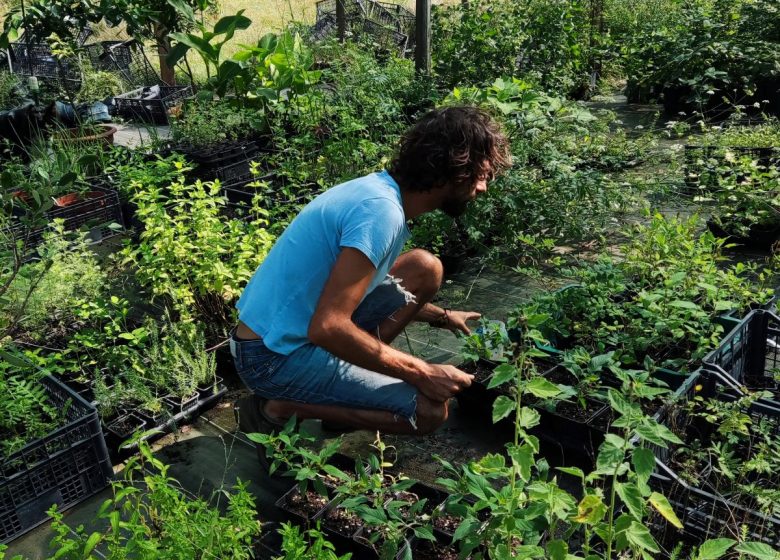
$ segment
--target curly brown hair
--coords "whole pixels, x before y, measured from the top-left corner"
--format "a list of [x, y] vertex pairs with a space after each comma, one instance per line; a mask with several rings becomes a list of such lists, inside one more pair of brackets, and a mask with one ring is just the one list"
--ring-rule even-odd
[[388, 167], [389, 172], [402, 188], [414, 191], [426, 191], [448, 185], [459, 186], [473, 183], [486, 174], [494, 176], [511, 165], [511, 158], [508, 141], [497, 122], [484, 110], [470, 106], [451, 106], [430, 111], [405, 133], [396, 154]]

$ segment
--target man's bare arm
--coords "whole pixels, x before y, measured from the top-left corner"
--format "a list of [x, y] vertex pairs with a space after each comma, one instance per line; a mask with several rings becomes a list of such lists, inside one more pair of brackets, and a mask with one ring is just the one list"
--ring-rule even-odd
[[400, 379], [411, 384], [432, 400], [443, 402], [471, 383], [471, 376], [452, 366], [431, 364], [389, 346], [358, 327], [352, 320], [352, 315], [365, 294], [376, 271], [370, 260], [358, 249], [344, 248], [338, 258], [325, 285], [308, 330], [308, 338], [314, 344], [320, 346], [342, 359], [359, 366]]

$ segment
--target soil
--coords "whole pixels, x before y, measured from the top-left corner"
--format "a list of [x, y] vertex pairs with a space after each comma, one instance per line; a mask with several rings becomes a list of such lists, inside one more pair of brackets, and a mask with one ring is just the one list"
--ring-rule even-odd
[[459, 368], [463, 371], [474, 375], [474, 382], [487, 384], [489, 378], [492, 374], [495, 366], [491, 364], [481, 361], [475, 363], [469, 362], [462, 364]]
[[446, 514], [442, 516], [434, 518], [433, 523], [434, 527], [439, 530], [450, 535], [454, 534], [455, 531], [462, 521], [462, 517], [450, 514]]
[[322, 525], [327, 528], [337, 533], [346, 537], [350, 537], [356, 533], [363, 525], [362, 520], [354, 513], [342, 507], [336, 507], [328, 511], [323, 517]]
[[586, 408], [582, 408], [578, 402], [558, 402], [555, 413], [560, 416], [564, 417], [576, 422], [585, 423], [595, 416], [596, 413], [603, 408], [604, 404], [594, 401], [586, 400]]
[[[439, 543], [432, 543], [426, 541], [417, 546], [413, 555], [415, 560], [457, 560], [459, 557], [457, 548]], [[465, 558], [467, 560], [472, 557], [470, 556]]]
[[124, 416], [119, 418], [109, 426], [109, 429], [120, 436], [128, 435], [134, 432], [135, 430], [143, 425], [143, 421], [140, 419], [133, 416]]
[[312, 519], [316, 513], [322, 510], [329, 501], [327, 497], [323, 496], [312, 490], [308, 490], [303, 496], [297, 489], [286, 496], [286, 509], [307, 519]]

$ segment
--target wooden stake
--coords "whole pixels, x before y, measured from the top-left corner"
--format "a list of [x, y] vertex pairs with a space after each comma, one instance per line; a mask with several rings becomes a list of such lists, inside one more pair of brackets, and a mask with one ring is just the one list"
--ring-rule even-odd
[[431, 0], [416, 0], [415, 53], [415, 66], [417, 71], [421, 73], [430, 74], [431, 68], [431, 55], [430, 46], [431, 24]]

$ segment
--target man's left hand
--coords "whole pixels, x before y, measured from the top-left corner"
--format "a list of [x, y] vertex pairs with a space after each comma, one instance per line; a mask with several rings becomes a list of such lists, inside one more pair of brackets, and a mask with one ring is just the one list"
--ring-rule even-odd
[[454, 333], [461, 332], [466, 335], [470, 335], [471, 331], [467, 325], [467, 321], [473, 321], [478, 320], [481, 316], [481, 314], [477, 312], [450, 310], [446, 312], [447, 322], [441, 326], [442, 328], [446, 328]]

